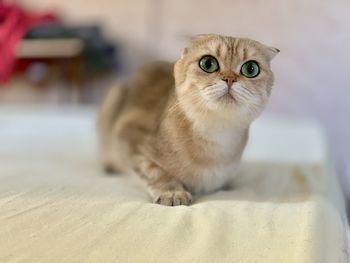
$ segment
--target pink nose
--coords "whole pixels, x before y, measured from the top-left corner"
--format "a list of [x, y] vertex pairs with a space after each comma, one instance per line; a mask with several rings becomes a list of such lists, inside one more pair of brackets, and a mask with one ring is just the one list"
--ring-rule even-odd
[[236, 78], [232, 77], [223, 77], [222, 80], [227, 82], [228, 88], [230, 88], [235, 81], [236, 83]]

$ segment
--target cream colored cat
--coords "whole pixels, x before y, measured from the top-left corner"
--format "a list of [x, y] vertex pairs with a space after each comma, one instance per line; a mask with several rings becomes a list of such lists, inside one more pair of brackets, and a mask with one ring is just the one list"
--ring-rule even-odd
[[144, 66], [125, 86], [112, 89], [101, 108], [99, 119], [99, 128], [105, 169], [137, 175], [143, 180], [155, 203], [172, 206], [179, 205], [189, 205], [192, 200], [192, 195], [209, 193], [223, 187], [235, 173], [248, 138], [249, 127], [252, 121], [258, 117], [268, 100], [273, 82], [273, 74], [270, 68], [270, 61], [280, 51], [253, 40], [209, 34], [196, 36], [184, 51], [182, 56], [174, 65], [169, 63], [156, 63]]

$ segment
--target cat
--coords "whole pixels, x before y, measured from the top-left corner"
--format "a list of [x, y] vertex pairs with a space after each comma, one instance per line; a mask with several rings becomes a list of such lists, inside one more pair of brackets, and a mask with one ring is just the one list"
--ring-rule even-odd
[[125, 84], [110, 91], [100, 109], [98, 127], [101, 143], [103, 165], [107, 171], [134, 174], [142, 180], [155, 203], [169, 206], [190, 205], [195, 195], [206, 194], [224, 187], [235, 172], [248, 139], [249, 126], [261, 113], [269, 98], [274, 79], [269, 63], [280, 50], [250, 39], [229, 37], [213, 34], [197, 35], [184, 50], [181, 57], [175, 64], [164, 62], [155, 62], [144, 66]]

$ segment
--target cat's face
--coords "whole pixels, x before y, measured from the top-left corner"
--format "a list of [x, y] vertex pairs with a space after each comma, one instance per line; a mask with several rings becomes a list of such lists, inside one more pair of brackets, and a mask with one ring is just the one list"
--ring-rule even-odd
[[207, 114], [219, 118], [240, 120], [249, 123], [257, 117], [266, 104], [273, 84], [273, 74], [270, 68], [270, 61], [279, 51], [274, 48], [268, 47], [256, 41], [216, 35], [201, 35], [193, 39], [189, 47], [184, 50], [182, 57], [176, 62], [174, 71], [177, 92], [180, 102], [187, 112], [195, 118], [199, 115]]

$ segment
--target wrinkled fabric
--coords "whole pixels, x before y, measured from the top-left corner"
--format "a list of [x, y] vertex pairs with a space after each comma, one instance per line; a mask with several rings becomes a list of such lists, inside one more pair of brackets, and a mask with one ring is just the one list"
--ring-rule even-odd
[[85, 108], [76, 109], [64, 107], [59, 109], [39, 108], [6, 109], [0, 106], [0, 262], [53, 262], [188, 263], [349, 263], [349, 233], [343, 200], [334, 171], [328, 165], [324, 139], [318, 127], [307, 123], [282, 119], [261, 119], [252, 125], [248, 147], [245, 153], [241, 174], [234, 180], [234, 188], [197, 198], [192, 206], [168, 207], [152, 204], [143, 187], [128, 176], [120, 175], [110, 176], [103, 173], [99, 163], [95, 127], [95, 112]]

